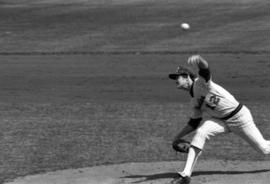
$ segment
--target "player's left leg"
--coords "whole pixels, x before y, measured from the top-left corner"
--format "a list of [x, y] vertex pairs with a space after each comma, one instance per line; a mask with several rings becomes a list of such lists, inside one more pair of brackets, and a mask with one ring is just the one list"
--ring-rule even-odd
[[200, 156], [201, 152], [203, 149], [206, 141], [210, 139], [210, 137], [213, 137], [220, 134], [229, 132], [229, 128], [225, 125], [223, 121], [215, 119], [209, 119], [211, 120], [207, 120], [197, 129], [195, 134], [191, 143], [191, 147], [190, 147], [185, 165], [183, 172], [179, 172], [180, 175], [186, 177], [190, 177], [193, 171], [193, 169], [199, 156]]

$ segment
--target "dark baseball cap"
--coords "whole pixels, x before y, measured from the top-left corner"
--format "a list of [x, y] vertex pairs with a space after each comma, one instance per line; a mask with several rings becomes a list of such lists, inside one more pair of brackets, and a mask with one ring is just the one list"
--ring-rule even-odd
[[196, 75], [187, 68], [183, 66], [178, 66], [178, 67], [175, 73], [173, 73], [169, 74], [169, 75], [168, 77], [173, 80], [177, 80], [179, 76], [190, 76], [191, 79], [194, 80], [196, 76]]

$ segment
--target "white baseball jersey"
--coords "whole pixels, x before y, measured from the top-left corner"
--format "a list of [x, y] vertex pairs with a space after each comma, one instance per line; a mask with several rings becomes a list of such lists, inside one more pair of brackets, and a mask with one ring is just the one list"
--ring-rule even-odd
[[210, 76], [208, 76], [208, 81], [206, 77], [198, 76], [200, 77], [196, 78], [193, 84], [193, 88], [191, 92], [192, 96], [191, 103], [192, 111], [191, 118], [197, 118], [202, 117], [202, 112], [206, 112], [211, 116], [217, 118], [223, 118], [230, 114], [232, 111], [236, 109], [239, 104], [239, 102], [234, 98], [235, 97], [222, 87], [212, 81]]

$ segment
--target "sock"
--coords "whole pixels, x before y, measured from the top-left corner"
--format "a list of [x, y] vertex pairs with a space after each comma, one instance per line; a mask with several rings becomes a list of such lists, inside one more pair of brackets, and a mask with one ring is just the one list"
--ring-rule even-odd
[[197, 161], [197, 160], [201, 153], [201, 150], [198, 148], [191, 146], [189, 149], [189, 150], [186, 162], [185, 167], [182, 173], [183, 175], [188, 176], [190, 177], [192, 173], [194, 167]]

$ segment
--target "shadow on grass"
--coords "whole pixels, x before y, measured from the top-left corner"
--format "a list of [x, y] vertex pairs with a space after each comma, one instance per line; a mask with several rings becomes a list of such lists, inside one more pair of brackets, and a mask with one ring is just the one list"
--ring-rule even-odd
[[[231, 175], [248, 174], [253, 174], [265, 172], [270, 172], [270, 169], [263, 169], [261, 170], [243, 171], [196, 171], [192, 174], [193, 178], [194, 176], [207, 175]], [[127, 178], [134, 179], [138, 178], [143, 178], [145, 179], [138, 181], [132, 183], [139, 183], [147, 181], [162, 179], [168, 179], [173, 178], [171, 179], [178, 177], [178, 174], [174, 172], [169, 172], [167, 173], [163, 173], [148, 175], [133, 175], [122, 177], [123, 178]]]

